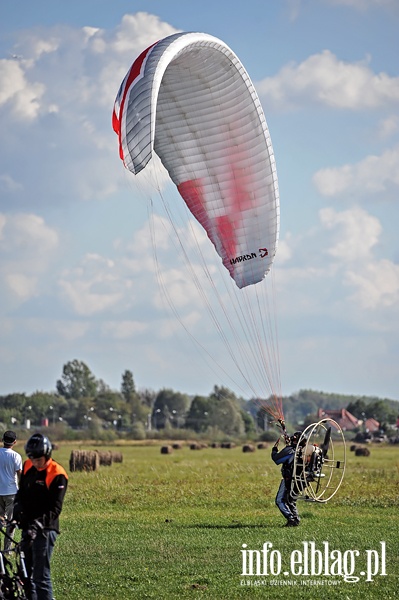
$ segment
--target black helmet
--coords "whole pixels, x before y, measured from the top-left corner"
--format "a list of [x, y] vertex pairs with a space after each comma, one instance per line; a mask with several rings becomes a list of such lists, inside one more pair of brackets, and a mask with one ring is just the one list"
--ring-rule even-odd
[[301, 437], [303, 432], [301, 431], [296, 431], [290, 438], [290, 444], [294, 446], [296, 446], [298, 443]]
[[25, 452], [29, 458], [39, 458], [44, 456], [47, 460], [51, 457], [52, 447], [50, 440], [45, 436], [40, 433], [34, 433], [28, 440], [25, 446]]

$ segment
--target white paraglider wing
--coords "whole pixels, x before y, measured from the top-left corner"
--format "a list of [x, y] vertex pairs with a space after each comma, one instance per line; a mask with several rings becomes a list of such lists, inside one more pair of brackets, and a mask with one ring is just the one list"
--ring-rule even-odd
[[195, 33], [179, 33], [161, 40], [143, 52], [133, 64], [122, 84], [115, 102], [113, 123], [120, 140], [120, 153], [126, 167], [137, 175], [151, 159], [153, 151], [157, 153], [191, 212], [204, 228], [226, 267], [239, 288], [260, 282], [270, 269], [276, 252], [279, 232], [279, 196], [274, 156], [265, 117], [253, 84], [238, 58], [223, 42], [207, 34]]

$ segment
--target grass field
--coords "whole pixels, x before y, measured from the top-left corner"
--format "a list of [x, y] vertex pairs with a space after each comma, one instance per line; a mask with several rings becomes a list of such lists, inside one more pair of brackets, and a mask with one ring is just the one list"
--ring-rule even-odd
[[[300, 503], [301, 527], [283, 528], [284, 522], [273, 502], [280, 479], [279, 470], [270, 459], [270, 448], [250, 454], [243, 453], [241, 448], [191, 450], [186, 446], [170, 455], [160, 455], [160, 446], [130, 446], [104, 448], [123, 452], [123, 463], [101, 468], [95, 473], [72, 473], [61, 521], [62, 533], [58, 539], [53, 558], [53, 581], [57, 600], [172, 599], [201, 598], [232, 600], [239, 598], [304, 598], [381, 600], [399, 598], [399, 446], [372, 446], [370, 457], [356, 457], [349, 451], [347, 475], [340, 491], [327, 505]], [[290, 568], [290, 556], [296, 550], [305, 551], [304, 542], [312, 542], [322, 551], [329, 542], [328, 552], [341, 550], [342, 568], [358, 576], [360, 581], [349, 583], [340, 575], [284, 575]], [[242, 545], [247, 544], [247, 550], [262, 550], [264, 542], [272, 543], [273, 560], [265, 560], [266, 567], [278, 570], [278, 555], [282, 562], [280, 575], [242, 576]], [[67, 467], [71, 450], [80, 446], [62, 444], [53, 457]], [[386, 543], [386, 576], [384, 572], [381, 541]], [[334, 553], [335, 568], [339, 572], [339, 555]], [[367, 571], [378, 573], [366, 583]], [[80, 449], [93, 449], [95, 446], [81, 445]], [[349, 550], [359, 550], [356, 558]], [[351, 556], [355, 562], [351, 570]]]

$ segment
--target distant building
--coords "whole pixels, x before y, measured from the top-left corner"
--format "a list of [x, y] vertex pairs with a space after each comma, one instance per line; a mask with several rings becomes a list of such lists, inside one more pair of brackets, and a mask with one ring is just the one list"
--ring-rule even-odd
[[360, 427], [364, 425], [366, 431], [371, 432], [377, 431], [380, 427], [380, 423], [373, 418], [369, 418], [364, 421], [357, 418], [347, 410], [343, 408], [343, 409], [332, 410], [328, 409], [318, 409], [318, 417], [320, 420], [324, 418], [330, 418], [336, 421], [344, 431], [349, 431]]
[[380, 428], [380, 423], [376, 420], [373, 418], [367, 418], [365, 422], [365, 430], [372, 433], [379, 430]]

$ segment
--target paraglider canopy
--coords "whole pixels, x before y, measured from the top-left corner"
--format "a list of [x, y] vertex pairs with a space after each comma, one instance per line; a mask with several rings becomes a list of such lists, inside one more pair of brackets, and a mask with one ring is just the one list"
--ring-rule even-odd
[[159, 41], [145, 50], [132, 65], [121, 85], [115, 103], [113, 115], [113, 126], [119, 137], [120, 155], [127, 169], [136, 174], [146, 167], [155, 150], [191, 212], [204, 228], [231, 276], [239, 288], [260, 282], [270, 269], [276, 252], [279, 232], [279, 198], [275, 162], [269, 133], [263, 111], [255, 89], [245, 69], [237, 57], [225, 43], [215, 37], [201, 33], [177, 33]]
[[[260, 406], [276, 419], [283, 420], [273, 278], [264, 276], [271, 270], [277, 248], [279, 232], [279, 196], [275, 161], [267, 123], [257, 94], [248, 74], [236, 55], [223, 41], [205, 33], [178, 33], [160, 40], [142, 52], [129, 69], [121, 85], [114, 104], [113, 127], [118, 135], [120, 156], [126, 168], [136, 175], [143, 171], [145, 176], [152, 169], [145, 169], [156, 153], [184, 201], [177, 198], [167, 203], [157, 181], [153, 186], [159, 193], [173, 233], [173, 241], [183, 257], [187, 274], [205, 308], [201, 323], [208, 317], [223, 346], [223, 350], [212, 354], [215, 346], [207, 340], [201, 343], [188, 329], [167, 291], [168, 283], [154, 250], [158, 280], [175, 315], [206, 357], [242, 390], [250, 390]], [[196, 234], [199, 228], [192, 217], [202, 226], [218, 254], [204, 250], [202, 236]], [[234, 362], [226, 369], [218, 363], [227, 357]], [[188, 218], [186, 227], [182, 228], [181, 212]], [[219, 256], [222, 260], [212, 261], [208, 254]], [[267, 401], [267, 389], [271, 394]]]

